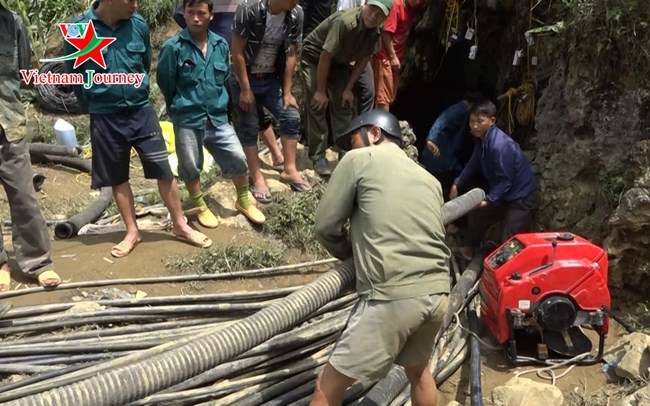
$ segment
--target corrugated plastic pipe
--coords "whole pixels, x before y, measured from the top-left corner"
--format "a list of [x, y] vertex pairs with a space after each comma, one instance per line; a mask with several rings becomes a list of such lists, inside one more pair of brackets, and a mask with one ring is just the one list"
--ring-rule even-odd
[[[279, 333], [287, 330], [336, 297], [353, 282], [355, 275], [352, 259], [348, 259], [314, 281], [285, 298], [234, 324], [214, 333], [198, 337], [191, 341], [182, 340], [182, 344], [170, 343], [167, 350], [151, 357], [147, 357], [136, 362], [109, 369], [104, 369], [80, 381], [6, 403], [17, 406], [49, 405], [56, 406], [74, 405], [119, 406], [140, 399], [188, 379], [222, 363], [228, 361]], [[484, 198], [484, 191], [476, 189], [445, 204], [441, 213], [445, 224], [460, 218], [479, 203]]]

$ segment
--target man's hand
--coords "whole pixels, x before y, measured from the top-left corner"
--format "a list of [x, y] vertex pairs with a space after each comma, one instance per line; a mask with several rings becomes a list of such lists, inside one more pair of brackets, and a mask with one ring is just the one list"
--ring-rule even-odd
[[450, 190], [449, 197], [451, 199], [455, 199], [458, 195], [458, 190], [456, 184], [453, 184]]
[[484, 208], [488, 206], [489, 204], [489, 202], [487, 200], [483, 200], [479, 203], [478, 208]]
[[399, 71], [401, 67], [401, 64], [399, 58], [396, 56], [394, 56], [390, 58], [390, 62], [392, 70], [397, 71]]
[[343, 91], [342, 96], [342, 105], [345, 109], [346, 108], [352, 109], [354, 106], [354, 95], [352, 91], [348, 89], [347, 89]]
[[285, 93], [283, 99], [284, 97], [284, 102], [283, 109], [286, 110], [291, 106], [295, 107], [297, 109], [299, 108], [298, 104], [295, 98], [292, 93]]
[[239, 104], [240, 108], [246, 112], [252, 112], [255, 102], [255, 98], [252, 90], [248, 89], [249, 90], [242, 89], [240, 93]]
[[312, 109], [316, 112], [320, 111], [326, 108], [328, 103], [328, 98], [326, 93], [324, 92], [317, 91], [314, 95], [313, 97], [310, 105]]
[[427, 141], [427, 147], [434, 157], [438, 158], [440, 155], [440, 151], [437, 145], [431, 141]]

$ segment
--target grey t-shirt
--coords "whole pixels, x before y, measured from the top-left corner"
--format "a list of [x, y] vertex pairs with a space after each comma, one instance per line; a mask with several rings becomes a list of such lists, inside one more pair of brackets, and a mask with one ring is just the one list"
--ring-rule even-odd
[[271, 73], [275, 71], [275, 62], [283, 42], [283, 26], [285, 15], [284, 11], [278, 14], [274, 15], [267, 11], [266, 17], [265, 32], [259, 51], [251, 66], [251, 74], [266, 73]]

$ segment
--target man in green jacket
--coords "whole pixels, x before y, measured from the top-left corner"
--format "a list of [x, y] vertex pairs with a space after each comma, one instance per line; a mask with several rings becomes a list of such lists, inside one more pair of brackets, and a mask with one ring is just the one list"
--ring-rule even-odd
[[[450, 252], [444, 242], [442, 215], [443, 198], [440, 183], [400, 150], [401, 132], [398, 120], [390, 113], [376, 109], [357, 116], [344, 133], [337, 138], [337, 146], [348, 151], [334, 171], [316, 213], [315, 237], [332, 255], [342, 260], [353, 257], [357, 276], [356, 285], [360, 300], [351, 315], [347, 325], [317, 383], [312, 405], [340, 405], [346, 388], [355, 381], [370, 384], [382, 378], [395, 363], [403, 366], [411, 385], [411, 400], [418, 405], [437, 405], [437, 390], [428, 366], [434, 345], [434, 340], [447, 307], [450, 287], [448, 267]], [[349, 235], [344, 227], [349, 220]]]
[[[213, 243], [208, 237], [188, 225], [181, 207], [179, 191], [169, 163], [165, 144], [157, 116], [149, 102], [149, 73], [151, 61], [151, 50], [148, 26], [143, 17], [136, 12], [136, 1], [97, 0], [93, 3], [89, 11], [73, 20], [72, 24], [87, 24], [85, 35], [95, 34], [101, 42], [101, 56], [94, 52], [95, 58], [89, 59], [75, 67], [75, 61], [66, 61], [66, 67], [69, 73], [81, 73], [84, 77], [100, 74], [97, 78], [111, 79], [111, 74], [126, 74], [138, 79], [133, 83], [108, 83], [97, 80], [90, 86], [77, 84], [74, 89], [82, 111], [89, 113], [92, 151], [92, 188], [112, 187], [114, 199], [126, 227], [126, 234], [121, 242], [111, 248], [111, 255], [118, 258], [128, 255], [141, 240], [134, 209], [133, 196], [129, 181], [129, 165], [131, 148], [135, 149], [139, 155], [146, 178], [157, 179], [159, 192], [169, 212], [173, 224], [172, 233], [179, 239], [198, 247], [207, 248]], [[64, 51], [67, 56], [78, 51], [70, 43], [66, 42]], [[106, 45], [106, 38], [114, 38]], [[105, 68], [96, 60], [104, 63]]]
[[[12, 222], [12, 239], [15, 257], [22, 273], [32, 279], [37, 279], [41, 286], [54, 287], [61, 283], [61, 279], [55, 271], [51, 256], [51, 244], [48, 229], [39, 208], [32, 181], [33, 174], [27, 142], [26, 117], [19, 91], [21, 84], [19, 70], [28, 70], [30, 66], [31, 50], [28, 35], [23, 22], [17, 14], [6, 8], [0, 2], [0, 180], [7, 196]], [[2, 233], [0, 233], [0, 292], [9, 291], [11, 281], [8, 254], [3, 245]]]
[[176, 149], [179, 163], [178, 173], [185, 183], [195, 206], [201, 210], [198, 217], [200, 223], [206, 227], [213, 228], [219, 225], [218, 219], [207, 206], [203, 198], [200, 182], [200, 175], [203, 165], [203, 144], [219, 165], [223, 177], [231, 178], [236, 188], [237, 198], [235, 207], [255, 224], [262, 224], [266, 218], [249, 199], [248, 184], [248, 167], [243, 149], [235, 131], [228, 121], [227, 109], [228, 99], [225, 82], [229, 72], [228, 59], [228, 44], [223, 38], [209, 30], [213, 6], [211, 0], [184, 0], [184, 15], [187, 25], [181, 32], [165, 42], [161, 48], [157, 69], [157, 81], [165, 100], [174, 128]]
[[330, 145], [327, 117], [329, 111], [330, 126], [334, 135], [340, 134], [346, 129], [353, 117], [355, 105], [353, 87], [368, 64], [370, 57], [380, 48], [381, 26], [392, 8], [393, 0], [368, 0], [367, 5], [334, 13], [319, 25], [305, 39], [301, 56], [301, 66], [305, 89], [306, 114], [309, 155], [313, 162], [315, 171], [322, 176], [330, 175], [329, 163], [325, 155], [327, 149]]

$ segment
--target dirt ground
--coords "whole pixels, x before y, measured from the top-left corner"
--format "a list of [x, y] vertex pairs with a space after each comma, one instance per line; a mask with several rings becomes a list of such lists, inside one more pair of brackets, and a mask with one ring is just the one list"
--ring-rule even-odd
[[[66, 282], [168, 275], [176, 273], [165, 268], [163, 260], [166, 256], [175, 254], [188, 255], [197, 252], [197, 248], [175, 240], [171, 234], [163, 232], [143, 233], [143, 242], [126, 258], [118, 259], [110, 257], [110, 247], [121, 240], [121, 233], [114, 233], [97, 236], [81, 236], [68, 240], [53, 240], [53, 258], [57, 271]], [[152, 296], [223, 292], [302, 285], [318, 276], [318, 271], [304, 274], [258, 279], [244, 279], [225, 281], [116, 286], [130, 292], [141, 290]], [[36, 166], [35, 171], [45, 174], [47, 178], [39, 198], [46, 218], [61, 217], [71, 202], [87, 204], [93, 199], [87, 177], [59, 167]], [[605, 386], [607, 382], [601, 364], [587, 367], [576, 367], [556, 383], [565, 395], [565, 404], [585, 404], [578, 401], [582, 396]], [[511, 368], [503, 352], [482, 348], [482, 387], [485, 404], [490, 405], [492, 389], [514, 377], [514, 373], [528, 368]], [[442, 386], [439, 405], [445, 405], [454, 399], [461, 404], [469, 404], [469, 366], [465, 365]], [[78, 296], [82, 291], [75, 289], [28, 294], [6, 299], [15, 306], [32, 305], [42, 303], [69, 302], [73, 296]], [[216, 229], [204, 229], [196, 225], [214, 241], [214, 246], [228, 242], [233, 239], [258, 240], [262, 237], [249, 231], [221, 226]], [[34, 282], [26, 279], [16, 272], [16, 262], [10, 261], [13, 275], [12, 290], [37, 286]], [[617, 340], [625, 331], [614, 322], [606, 344], [606, 348]], [[0, 218], [9, 219], [6, 200], [3, 189], [0, 193]], [[135, 178], [135, 191], [154, 187], [151, 182]], [[5, 226], [5, 247], [12, 251], [8, 230]], [[543, 381], [532, 372], [523, 377]], [[85, 291], [92, 293], [92, 288]]]

